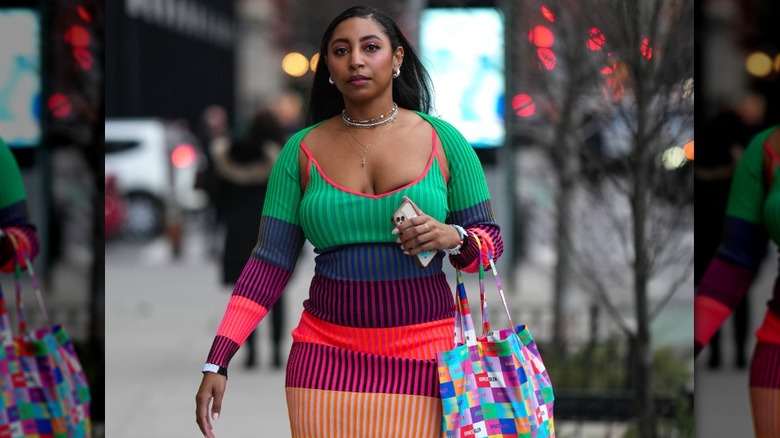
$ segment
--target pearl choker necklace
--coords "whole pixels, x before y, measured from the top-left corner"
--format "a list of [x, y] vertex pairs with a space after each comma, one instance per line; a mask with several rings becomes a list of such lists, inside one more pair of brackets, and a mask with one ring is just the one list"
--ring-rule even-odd
[[395, 120], [398, 112], [398, 105], [394, 102], [392, 109], [387, 113], [374, 118], [363, 120], [359, 120], [353, 119], [347, 116], [345, 110], [342, 110], [342, 121], [347, 126], [358, 128], [370, 128], [382, 125], [391, 121]]

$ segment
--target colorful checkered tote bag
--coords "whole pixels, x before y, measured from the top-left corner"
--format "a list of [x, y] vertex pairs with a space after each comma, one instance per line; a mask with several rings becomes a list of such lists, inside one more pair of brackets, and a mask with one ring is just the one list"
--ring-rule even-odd
[[15, 336], [12, 331], [5, 300], [0, 287], [0, 335], [2, 339], [2, 348], [0, 352], [0, 438], [21, 438], [26, 437], [45, 438], [85, 438], [91, 436], [91, 426], [89, 413], [90, 395], [87, 381], [71, 341], [62, 326], [51, 326], [43, 303], [39, 285], [32, 270], [32, 264], [27, 260], [27, 268], [45, 326], [37, 330], [28, 330], [22, 303], [20, 269], [17, 264], [15, 275], [16, 289], [16, 313], [18, 330]]
[[551, 382], [529, 329], [525, 325], [514, 326], [492, 256], [488, 254], [489, 261], [503, 305], [511, 327], [492, 332], [488, 317], [484, 281], [484, 266], [480, 256], [479, 279], [483, 321], [483, 331], [481, 337], [476, 335], [461, 271], [457, 270], [457, 309], [455, 321], [455, 349], [438, 353], [437, 361], [443, 410], [442, 423], [442, 436], [456, 438], [468, 437], [483, 438], [501, 437], [554, 438], [553, 403], [554, 398]]

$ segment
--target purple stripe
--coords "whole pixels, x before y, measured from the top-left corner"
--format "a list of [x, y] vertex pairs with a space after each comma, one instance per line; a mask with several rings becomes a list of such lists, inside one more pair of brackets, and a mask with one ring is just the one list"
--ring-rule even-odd
[[780, 373], [777, 372], [780, 370], [780, 344], [761, 343], [760, 341], [756, 346], [751, 366], [750, 379], [750, 387], [757, 388], [761, 388], [780, 389]]
[[235, 342], [224, 336], [216, 336], [209, 353], [207, 357], [207, 362], [226, 368], [228, 367], [229, 362], [232, 357], [238, 350], [240, 346]]
[[368, 354], [350, 351], [339, 348], [308, 343], [294, 343], [289, 358], [286, 377], [286, 387], [366, 393], [376, 393], [418, 395], [430, 397], [439, 397], [437, 366], [435, 360], [418, 360]]
[[753, 271], [740, 266], [718, 257], [711, 262], [696, 291], [696, 294], [710, 297], [733, 310], [742, 298], [749, 287], [755, 275]]
[[267, 309], [271, 309], [278, 299], [291, 276], [290, 272], [271, 264], [255, 259], [250, 259], [245, 266], [237, 282], [233, 291], [233, 295], [244, 297], [254, 301], [258, 303]]
[[304, 302], [304, 308], [314, 316], [330, 323], [351, 327], [369, 328], [395, 327], [446, 319], [452, 316], [453, 296], [445, 274], [441, 273], [431, 277], [392, 281], [371, 282], [367, 281], [345, 281], [329, 279], [315, 274], [311, 284], [309, 299]]

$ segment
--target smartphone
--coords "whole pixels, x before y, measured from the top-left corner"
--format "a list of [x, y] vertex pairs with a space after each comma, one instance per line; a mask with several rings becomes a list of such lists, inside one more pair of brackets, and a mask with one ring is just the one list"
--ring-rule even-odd
[[[402, 223], [408, 219], [418, 216], [418, 215], [410, 199], [404, 198], [404, 200], [397, 210], [392, 215], [391, 220], [394, 226], [397, 227]], [[435, 257], [437, 251], [427, 250], [416, 255], [418, 265], [423, 268], [426, 268]]]

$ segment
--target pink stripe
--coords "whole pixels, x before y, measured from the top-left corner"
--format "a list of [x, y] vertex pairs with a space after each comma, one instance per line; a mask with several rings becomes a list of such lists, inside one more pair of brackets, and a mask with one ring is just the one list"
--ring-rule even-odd
[[694, 326], [694, 340], [706, 346], [710, 339], [730, 313], [730, 309], [722, 303], [708, 296], [696, 295], [694, 299], [694, 311], [696, 316]]

